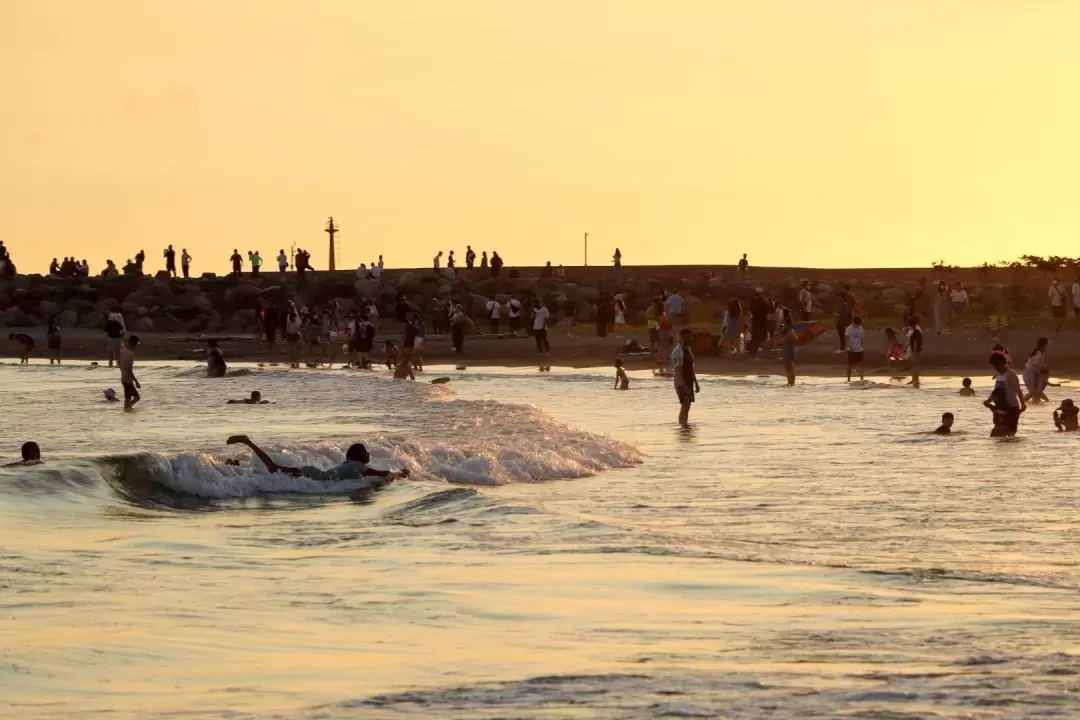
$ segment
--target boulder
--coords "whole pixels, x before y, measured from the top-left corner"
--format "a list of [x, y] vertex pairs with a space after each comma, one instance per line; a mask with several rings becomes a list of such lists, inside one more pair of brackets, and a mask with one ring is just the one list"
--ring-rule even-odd
[[[55, 315], [55, 321], [58, 326], [62, 328], [74, 328], [78, 327], [79, 315], [74, 309], [67, 309]], [[53, 316], [49, 314], [46, 319]]]
[[353, 285], [357, 295], [360, 299], [367, 298], [375, 299], [381, 297], [381, 285], [378, 281], [370, 279], [362, 279], [356, 281]]
[[59, 303], [49, 300], [43, 300], [39, 303], [38, 310], [39, 308], [39, 313], [42, 317], [47, 319], [57, 315], [60, 311], [61, 307]]
[[155, 328], [154, 321], [149, 317], [145, 316], [137, 319], [132, 323], [129, 329], [134, 332], [153, 332]]

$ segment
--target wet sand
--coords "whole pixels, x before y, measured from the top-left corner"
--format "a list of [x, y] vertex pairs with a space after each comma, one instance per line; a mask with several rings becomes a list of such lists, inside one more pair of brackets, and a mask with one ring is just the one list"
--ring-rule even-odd
[[[1050, 337], [1052, 343], [1048, 358], [1055, 377], [1080, 377], [1080, 333], [1068, 329], [1060, 333], [1015, 329], [1002, 339], [995, 338], [984, 329], [978, 328], [942, 335], [926, 331], [926, 349], [921, 364], [921, 374], [944, 376], [982, 375], [989, 372], [986, 362], [991, 346], [1000, 341], [1011, 349], [1017, 368], [1040, 336]], [[222, 334], [195, 335], [140, 332], [139, 358], [145, 360], [201, 360], [205, 355], [206, 339], [216, 337], [228, 362], [286, 362], [285, 344], [270, 345], [250, 334]], [[593, 326], [579, 327], [572, 338], [562, 326], [548, 330], [552, 351], [542, 364], [577, 368], [610, 366], [616, 357], [621, 357], [629, 370], [640, 370], [660, 365], [656, 356], [619, 356], [616, 349], [630, 338], [648, 346], [645, 329], [624, 330], [604, 338], [597, 337]], [[493, 336], [481, 334], [466, 336], [464, 357], [455, 356], [448, 336], [428, 335], [424, 352], [425, 361], [435, 364], [458, 363], [474, 366], [528, 366], [542, 363], [531, 336]], [[836, 376], [846, 374], [846, 357], [835, 352], [839, 343], [830, 331], [798, 349], [797, 370], [801, 375]], [[719, 375], [782, 374], [782, 366], [774, 354], [755, 359], [744, 355], [732, 357], [705, 356], [697, 354], [698, 373]], [[64, 360], [105, 362], [104, 340], [101, 331], [85, 329], [63, 331]], [[905, 375], [905, 371], [891, 372], [884, 358], [886, 348], [883, 333], [870, 329], [867, 336], [865, 372], [876, 376]], [[400, 335], [390, 323], [382, 323], [372, 358], [376, 361], [382, 357], [383, 340], [400, 341]], [[37, 343], [31, 360], [33, 364], [48, 363], [43, 327], [28, 330]], [[8, 340], [1, 355], [13, 359], [17, 357], [16, 345]], [[335, 360], [342, 361], [341, 345], [335, 347]], [[301, 359], [306, 359], [306, 345], [302, 345]]]

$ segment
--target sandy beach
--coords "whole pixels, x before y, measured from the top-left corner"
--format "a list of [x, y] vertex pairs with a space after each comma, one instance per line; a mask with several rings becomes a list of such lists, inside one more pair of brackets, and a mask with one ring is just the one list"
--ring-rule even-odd
[[[1049, 359], [1055, 378], [1080, 378], [1080, 335], [1073, 331], [1013, 330], [1000, 340], [981, 327], [940, 335], [927, 331], [926, 349], [920, 369], [924, 375], [966, 376], [987, 374], [986, 358], [992, 345], [1000, 341], [1010, 348], [1018, 367], [1040, 336], [1052, 339]], [[142, 360], [199, 360], [204, 357], [207, 339], [217, 338], [227, 361], [271, 363], [286, 361], [286, 346], [280, 342], [272, 346], [250, 334], [205, 334], [139, 333], [141, 344], [137, 356]], [[658, 367], [656, 356], [618, 356], [617, 348], [631, 338], [647, 346], [647, 333], [642, 329], [630, 329], [604, 338], [596, 337], [593, 326], [579, 327], [571, 338], [562, 327], [548, 331], [553, 350], [545, 365], [581, 368], [610, 366], [616, 357], [621, 357], [629, 370]], [[424, 351], [425, 361], [435, 364], [459, 363], [471, 366], [494, 366], [515, 367], [541, 364], [531, 336], [467, 335], [464, 356], [459, 358], [452, 349], [448, 335], [429, 335]], [[842, 376], [846, 371], [845, 356], [834, 352], [837, 344], [832, 334], [828, 332], [798, 349], [797, 368], [800, 374], [819, 376]], [[782, 374], [782, 367], [774, 354], [755, 359], [745, 355], [714, 357], [698, 355], [698, 372], [714, 375]], [[104, 338], [99, 331], [86, 329], [64, 330], [64, 360], [104, 363]], [[885, 338], [879, 330], [867, 334], [867, 360], [863, 368], [869, 374], [881, 376], [892, 375], [884, 362]], [[400, 341], [400, 335], [389, 322], [382, 323], [373, 358], [381, 359], [384, 340]], [[33, 364], [46, 363], [43, 328], [27, 329], [36, 342]], [[14, 360], [14, 343], [8, 343], [4, 355]], [[339, 346], [335, 348], [335, 357], [339, 362], [343, 356]]]

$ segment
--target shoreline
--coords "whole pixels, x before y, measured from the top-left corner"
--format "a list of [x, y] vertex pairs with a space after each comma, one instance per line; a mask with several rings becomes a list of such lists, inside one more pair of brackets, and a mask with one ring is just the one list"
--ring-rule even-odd
[[[538, 357], [531, 336], [467, 335], [464, 356], [454, 355], [447, 336], [429, 336], [424, 351], [424, 363], [473, 367], [514, 367], [547, 366], [577, 369], [611, 368], [615, 359], [621, 357], [628, 372], [660, 367], [656, 356], [617, 356], [616, 347], [629, 338], [647, 344], [645, 332], [629, 331], [605, 338], [581, 334], [569, 337], [555, 330], [550, 357]], [[281, 342], [271, 346], [249, 334], [196, 335], [163, 333], [139, 333], [141, 341], [137, 361], [177, 361], [197, 363], [203, 360], [207, 339], [216, 338], [228, 363], [287, 363], [286, 346]], [[931, 336], [934, 349], [923, 356], [919, 374], [942, 377], [977, 377], [990, 374], [990, 367], [978, 361], [988, 356], [993, 339], [959, 335]], [[783, 366], [777, 357], [766, 356], [758, 360], [745, 355], [718, 357], [698, 354], [695, 365], [700, 374], [718, 376], [783, 375]], [[820, 377], [846, 377], [845, 355], [835, 353], [828, 333], [799, 348], [796, 363], [797, 375]], [[62, 360], [107, 364], [103, 336], [98, 330], [65, 330]], [[1080, 335], [1059, 333], [1049, 359], [1056, 379], [1080, 378], [1080, 357], [1068, 355], [1069, 345], [1080, 347]], [[911, 371], [886, 367], [884, 338], [870, 337], [866, 344], [867, 361], [863, 367], [867, 377], [909, 376]], [[43, 331], [29, 332], [36, 342], [31, 358], [32, 365], [49, 365]], [[399, 341], [398, 333], [382, 332], [370, 359], [377, 365], [383, 356], [382, 343], [387, 339]], [[1034, 332], [1031, 339], [1013, 341], [1014, 364], [1021, 368], [1025, 353], [1015, 350], [1035, 341]], [[7, 362], [18, 362], [10, 340], [3, 355]], [[345, 354], [335, 345], [334, 366], [339, 366]], [[301, 363], [305, 362], [307, 346], [301, 343]]]

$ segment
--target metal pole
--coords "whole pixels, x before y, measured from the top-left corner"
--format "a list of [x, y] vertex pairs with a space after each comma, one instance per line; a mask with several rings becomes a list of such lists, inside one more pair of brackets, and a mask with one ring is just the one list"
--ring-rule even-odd
[[588, 237], [589, 233], [585, 231], [584, 236], [584, 266], [587, 267], [588, 265]]

